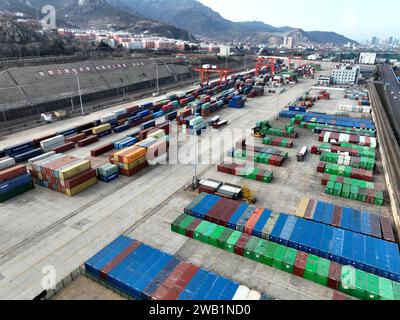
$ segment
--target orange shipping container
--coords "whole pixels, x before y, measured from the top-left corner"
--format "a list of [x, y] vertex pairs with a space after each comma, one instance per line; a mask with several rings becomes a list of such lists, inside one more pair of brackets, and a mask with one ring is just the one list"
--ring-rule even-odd
[[257, 208], [251, 216], [244, 228], [244, 233], [251, 235], [254, 227], [258, 221], [264, 211], [264, 209]]
[[129, 153], [123, 157], [123, 163], [126, 164], [127, 164], [134, 161], [146, 156], [147, 152], [147, 151], [145, 148], [137, 147], [137, 150], [135, 150]]

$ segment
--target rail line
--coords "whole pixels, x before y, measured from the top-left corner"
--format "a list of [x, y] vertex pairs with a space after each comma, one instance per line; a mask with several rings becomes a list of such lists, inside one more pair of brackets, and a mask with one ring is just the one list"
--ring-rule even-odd
[[378, 128], [377, 133], [383, 157], [383, 164], [387, 173], [386, 177], [389, 191], [389, 197], [391, 197], [393, 218], [397, 229], [398, 236], [400, 236], [400, 185], [399, 181], [400, 173], [400, 149], [392, 127], [388, 124], [390, 123], [377, 89], [375, 83], [369, 81], [368, 88], [371, 96], [373, 108], [373, 116]]

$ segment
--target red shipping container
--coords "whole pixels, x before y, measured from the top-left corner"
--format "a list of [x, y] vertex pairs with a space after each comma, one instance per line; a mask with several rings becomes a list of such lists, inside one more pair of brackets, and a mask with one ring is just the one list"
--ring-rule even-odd
[[191, 264], [185, 262], [181, 262], [172, 272], [168, 277], [157, 289], [152, 295], [152, 300], [176, 300], [181, 292], [182, 292], [190, 281], [198, 271], [198, 267]]
[[89, 169], [79, 174], [68, 180], [65, 180], [64, 186], [67, 188], [71, 189], [93, 178], [97, 176], [96, 171], [96, 169]]
[[381, 215], [380, 219], [383, 237], [384, 239], [388, 241], [395, 242], [395, 240], [392, 223], [391, 223], [390, 219], [382, 216]]
[[327, 286], [335, 290], [338, 289], [341, 279], [341, 265], [335, 262], [331, 261], [330, 266]]
[[302, 278], [304, 277], [304, 272], [308, 256], [308, 254], [303, 252], [298, 251], [293, 269], [293, 274]]
[[119, 264], [130, 254], [138, 248], [141, 244], [141, 243], [135, 240], [125, 249], [121, 252], [112, 260], [105, 266], [100, 270], [100, 277], [105, 280], [106, 280], [109, 272], [111, 271]]
[[91, 128], [89, 129], [82, 130], [82, 133], [86, 135], [86, 137], [92, 135], [92, 129]]
[[75, 144], [74, 142], [71, 142], [67, 143], [63, 145], [53, 149], [54, 152], [58, 153], [62, 153], [75, 149]]
[[324, 174], [322, 180], [322, 184], [323, 186], [327, 186], [330, 176], [329, 174]]
[[84, 147], [88, 145], [92, 144], [98, 141], [99, 141], [99, 137], [96, 135], [92, 136], [90, 136], [78, 142], [78, 146], [80, 147]]
[[304, 218], [307, 219], [312, 219], [315, 209], [316, 205], [316, 201], [312, 199], [310, 199], [308, 204], [306, 210]]
[[242, 235], [237, 242], [235, 246], [234, 253], [238, 255], [243, 256], [244, 254], [244, 250], [250, 238], [250, 235], [243, 233]]
[[342, 212], [342, 208], [335, 205], [333, 213], [332, 225], [338, 227], [340, 227], [341, 223]]
[[27, 173], [27, 170], [25, 165], [17, 165], [0, 171], [0, 182], [4, 182], [5, 181], [10, 180], [19, 176], [23, 175]]
[[90, 123], [81, 124], [83, 125], [78, 125], [76, 128], [79, 133], [80, 133], [84, 130], [92, 129], [94, 126], [93, 122], [88, 122]]
[[113, 150], [114, 147], [112, 143], [110, 143], [96, 148], [92, 150], [91, 151], [91, 155], [92, 157], [96, 157], [108, 151]]
[[186, 237], [193, 238], [195, 229], [199, 226], [202, 221], [203, 220], [197, 219], [196, 219], [186, 228], [185, 233]]
[[326, 164], [325, 162], [321, 162], [318, 164], [317, 171], [317, 172], [322, 173], [326, 172], [325, 171]]
[[66, 138], [66, 142], [72, 142], [76, 143], [81, 140], [85, 139], [86, 135], [85, 133], [79, 133], [81, 134], [74, 135]]
[[130, 177], [138, 173], [148, 167], [148, 163], [147, 161], [139, 165], [134, 168], [130, 169], [131, 170], [120, 169], [120, 172], [122, 175]]
[[247, 235], [252, 235], [253, 229], [255, 225], [256, 225], [262, 214], [264, 210], [259, 208], [257, 208], [251, 216], [246, 224], [244, 228], [244, 233], [249, 234]]

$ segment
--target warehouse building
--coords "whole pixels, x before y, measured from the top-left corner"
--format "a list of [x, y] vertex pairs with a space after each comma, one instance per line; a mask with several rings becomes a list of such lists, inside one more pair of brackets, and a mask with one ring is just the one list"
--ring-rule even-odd
[[360, 66], [356, 65], [338, 65], [333, 69], [332, 74], [333, 84], [346, 85], [353, 85], [357, 84], [360, 76]]

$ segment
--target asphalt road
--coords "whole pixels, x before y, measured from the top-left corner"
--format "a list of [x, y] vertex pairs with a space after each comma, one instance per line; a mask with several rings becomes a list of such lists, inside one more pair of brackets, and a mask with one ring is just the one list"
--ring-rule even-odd
[[399, 141], [400, 137], [400, 84], [397, 79], [391, 67], [386, 65], [380, 67], [380, 72], [382, 76], [382, 80], [384, 81], [389, 104], [388, 116], [391, 122], [397, 138]]

